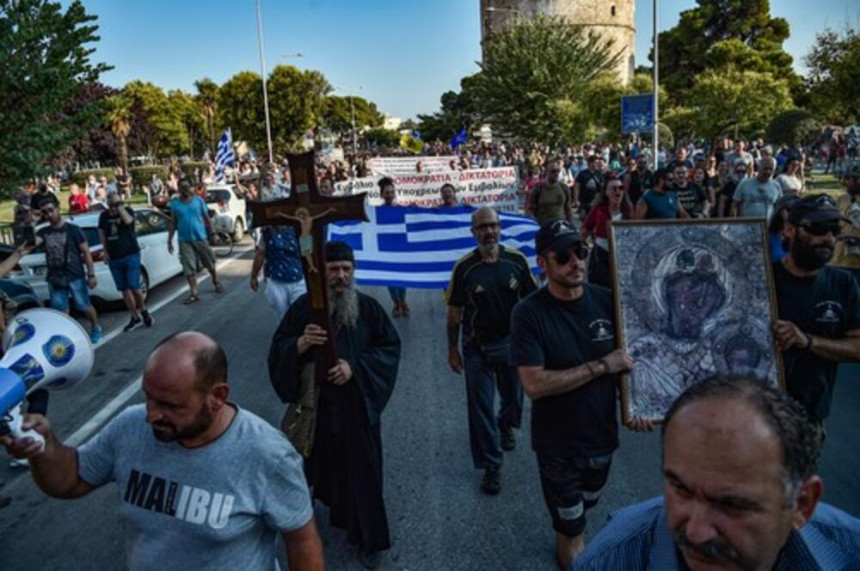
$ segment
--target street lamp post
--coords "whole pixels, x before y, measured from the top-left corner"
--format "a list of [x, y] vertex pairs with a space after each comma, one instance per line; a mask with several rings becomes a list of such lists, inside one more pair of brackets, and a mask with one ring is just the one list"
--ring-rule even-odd
[[658, 100], [659, 90], [659, 54], [658, 49], [659, 45], [658, 38], [658, 0], [653, 0], [653, 51], [654, 55], [653, 70], [653, 119], [654, 123], [653, 128], [653, 168], [655, 172], [658, 168], [659, 142], [659, 131], [658, 127], [659, 121], [659, 104]]
[[274, 164], [273, 155], [271, 129], [267, 89], [267, 82], [262, 30], [262, 26], [260, 0], [256, 0], [256, 9], [258, 33], [258, 39], [260, 55], [264, 106], [265, 120], [269, 160], [270, 164]]

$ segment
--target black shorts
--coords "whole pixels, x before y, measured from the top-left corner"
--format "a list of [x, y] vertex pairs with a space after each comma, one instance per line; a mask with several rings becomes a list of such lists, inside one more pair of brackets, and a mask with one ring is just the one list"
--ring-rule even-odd
[[546, 503], [551, 515], [554, 531], [570, 537], [581, 535], [586, 527], [586, 512], [597, 504], [601, 493], [608, 477], [612, 459], [612, 455], [589, 458], [547, 456], [538, 454], [538, 462], [542, 489]]

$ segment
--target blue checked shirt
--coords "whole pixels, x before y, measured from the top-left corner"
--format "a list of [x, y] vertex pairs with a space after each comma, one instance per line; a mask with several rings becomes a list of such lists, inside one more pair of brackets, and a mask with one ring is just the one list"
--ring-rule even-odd
[[[662, 496], [619, 510], [594, 538], [572, 566], [572, 570], [679, 571], [683, 568], [668, 527]], [[819, 503], [811, 520], [798, 532], [792, 533], [782, 550], [774, 569], [780, 571], [811, 570], [834, 571], [860, 570], [860, 521], [844, 512], [827, 504]]]

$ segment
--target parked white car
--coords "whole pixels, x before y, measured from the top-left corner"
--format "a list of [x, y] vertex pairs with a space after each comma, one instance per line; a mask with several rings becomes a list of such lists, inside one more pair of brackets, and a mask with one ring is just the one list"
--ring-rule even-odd
[[243, 238], [248, 227], [246, 216], [246, 200], [236, 192], [234, 185], [207, 185], [206, 191], [207, 195], [206, 200], [207, 205], [214, 230], [225, 232], [232, 235], [234, 241], [239, 242]]
[[[174, 253], [170, 254], [167, 247], [168, 231], [168, 218], [158, 210], [146, 207], [139, 208], [133, 207], [135, 211], [135, 228], [141, 250], [141, 291], [145, 299], [150, 289], [181, 273], [176, 237], [174, 237]], [[104, 261], [103, 249], [98, 231], [98, 221], [101, 211], [65, 216], [65, 220], [80, 227], [86, 237], [94, 263], [97, 287], [89, 291], [90, 295], [95, 301], [106, 302], [122, 301], [122, 295], [116, 288], [108, 264]], [[50, 297], [46, 276], [47, 265], [43, 246], [21, 259], [16, 270], [8, 276], [22, 280], [31, 286], [42, 303], [48, 302]]]

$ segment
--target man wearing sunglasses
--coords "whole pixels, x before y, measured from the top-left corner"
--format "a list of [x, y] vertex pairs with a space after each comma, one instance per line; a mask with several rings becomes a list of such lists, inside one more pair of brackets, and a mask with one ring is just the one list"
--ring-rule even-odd
[[[612, 298], [609, 290], [585, 282], [588, 249], [571, 223], [559, 220], [542, 225], [535, 238], [538, 263], [547, 276], [547, 285], [520, 302], [514, 309], [511, 320], [511, 363], [516, 366], [525, 392], [532, 400], [532, 448], [536, 452], [544, 496], [551, 515], [556, 536], [557, 565], [565, 570], [583, 548], [587, 511], [596, 505], [607, 480], [613, 453], [619, 445], [616, 411], [618, 373], [630, 371], [634, 362], [623, 350], [617, 349]], [[650, 423], [635, 418], [630, 426], [635, 430], [650, 429]]]
[[789, 244], [789, 256], [774, 264], [774, 278], [779, 316], [773, 327], [774, 337], [783, 355], [783, 362], [787, 392], [804, 406], [820, 437], [824, 437], [824, 422], [830, 413], [831, 401], [839, 362], [860, 361], [860, 289], [849, 272], [826, 265], [832, 258], [843, 219], [832, 198], [822, 193], [801, 198], [790, 209], [784, 232]]

